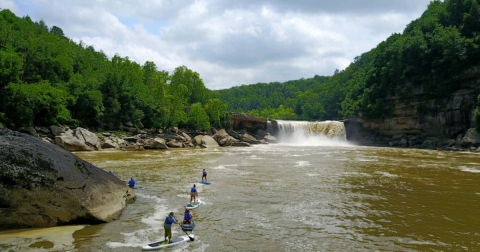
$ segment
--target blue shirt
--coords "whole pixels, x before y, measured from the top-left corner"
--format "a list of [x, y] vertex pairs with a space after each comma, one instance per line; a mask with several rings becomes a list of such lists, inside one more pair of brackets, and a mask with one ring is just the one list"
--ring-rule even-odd
[[131, 179], [129, 182], [129, 186], [131, 187], [135, 186], [135, 180]]
[[196, 188], [194, 187], [192, 187], [191, 192], [196, 192]]
[[171, 217], [168, 215], [165, 220], [164, 225], [169, 226], [176, 221], [175, 218]]

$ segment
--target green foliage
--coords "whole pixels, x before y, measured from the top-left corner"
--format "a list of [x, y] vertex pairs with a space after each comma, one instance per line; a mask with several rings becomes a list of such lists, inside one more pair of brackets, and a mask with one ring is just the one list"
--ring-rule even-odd
[[[82, 42], [76, 43], [66, 37], [61, 28], [54, 26], [50, 28], [42, 21], [34, 22], [28, 17], [19, 18], [7, 9], [0, 12], [0, 120], [11, 125], [26, 125], [72, 124], [87, 127], [117, 128], [129, 122], [136, 123], [142, 122], [145, 126], [166, 129], [182, 125], [197, 129], [207, 129], [211, 126], [226, 128], [231, 124], [230, 112], [246, 112], [253, 115], [275, 119], [316, 120], [340, 119], [359, 115], [368, 118], [387, 118], [394, 115], [393, 97], [399, 98], [407, 104], [412, 98], [412, 92], [421, 90], [424, 101], [434, 101], [436, 105], [449, 98], [453, 92], [459, 89], [472, 87], [446, 80], [467, 68], [478, 64], [480, 56], [480, 9], [478, 0], [433, 0], [420, 18], [411, 22], [401, 34], [394, 34], [374, 48], [358, 57], [343, 71], [335, 70], [333, 77], [323, 76], [277, 83], [260, 83], [213, 91], [207, 89], [198, 73], [184, 66], [177, 67], [172, 74], [158, 69], [155, 63], [147, 61], [143, 66], [117, 54], [110, 60], [105, 54]], [[433, 107], [420, 103], [419, 113], [430, 114]]]
[[[19, 18], [8, 10], [1, 10], [0, 15], [0, 99], [0, 112], [3, 121], [19, 125], [66, 123], [88, 127], [98, 127], [115, 129], [127, 123], [142, 123], [147, 127], [170, 128], [187, 123], [186, 107], [198, 102], [205, 103], [210, 96], [210, 91], [205, 86], [199, 74], [183, 66], [176, 68], [171, 76], [167, 71], [158, 70], [156, 64], [148, 61], [142, 66], [126, 57], [116, 55], [109, 60], [104, 53], [82, 43], [76, 43], [69, 39], [60, 27], [54, 26], [50, 28], [43, 21], [33, 22], [29, 17]], [[224, 104], [218, 108], [214, 123], [220, 125], [222, 120], [219, 115], [225, 113]], [[214, 109], [210, 103], [212, 116]]]
[[224, 115], [227, 111], [227, 109], [228, 105], [217, 98], [212, 98], [214, 99], [209, 99], [208, 103], [205, 106], [205, 111], [207, 114], [209, 118], [209, 120], [212, 126], [217, 127], [222, 127], [222, 115]]
[[[309, 119], [308, 116], [303, 116], [303, 112], [302, 108], [307, 102], [302, 95], [306, 92], [311, 92], [316, 87], [322, 85], [330, 79], [330, 77], [320, 76], [316, 76], [312, 78], [290, 81], [282, 83], [259, 83], [251, 85], [243, 85], [239, 87], [234, 87], [229, 89], [212, 91], [212, 96], [218, 98], [228, 105], [228, 111], [243, 112], [253, 113], [258, 116], [263, 115], [270, 118], [277, 119], [275, 116], [280, 115], [284, 117], [301, 119], [302, 118]], [[284, 110], [287, 108], [293, 108], [293, 114]], [[315, 103], [319, 103], [318, 99]], [[281, 109], [279, 107], [283, 105]], [[283, 112], [277, 112], [281, 110]]]
[[247, 112], [248, 114], [253, 115], [259, 117], [269, 118], [273, 118], [281, 120], [297, 120], [298, 116], [294, 113], [294, 109], [292, 108], [286, 108], [282, 105], [281, 105], [277, 108], [273, 108], [269, 107], [261, 109], [251, 110]]
[[211, 128], [210, 127], [209, 118], [207, 114], [200, 103], [196, 103], [192, 105], [188, 114], [187, 126], [193, 129], [207, 130]]
[[68, 124], [71, 120], [70, 112], [66, 107], [66, 99], [67, 93], [56, 88], [52, 87], [48, 81], [43, 81], [36, 84], [20, 84], [10, 83], [6, 88], [7, 98], [5, 102], [7, 108], [6, 115], [10, 123], [13, 123], [19, 126], [47, 125], [58, 124]]

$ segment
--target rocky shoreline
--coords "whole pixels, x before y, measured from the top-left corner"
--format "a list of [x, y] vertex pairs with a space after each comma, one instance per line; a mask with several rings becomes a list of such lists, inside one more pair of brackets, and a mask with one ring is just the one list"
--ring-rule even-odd
[[463, 133], [459, 133], [452, 137], [453, 138], [430, 135], [424, 132], [415, 132], [411, 130], [407, 131], [403, 130], [392, 130], [388, 131], [389, 134], [380, 131], [365, 127], [363, 121], [356, 118], [352, 118], [343, 121], [346, 129], [348, 141], [361, 145], [368, 146], [403, 148], [428, 149], [434, 150], [457, 151], [464, 151], [480, 153], [480, 133], [474, 128], [469, 128]]
[[[225, 147], [229, 146], [248, 147], [255, 144], [264, 144], [277, 143], [277, 139], [274, 135], [267, 133], [267, 121], [259, 123], [257, 117], [252, 120], [256, 124], [253, 129], [248, 119], [243, 118], [241, 124], [228, 130], [212, 128], [208, 131], [189, 131], [175, 128], [166, 132], [155, 129], [139, 129], [135, 127], [128, 127], [124, 130], [112, 131], [102, 131], [94, 133], [87, 129], [79, 127], [73, 128], [53, 125], [49, 127], [26, 127], [18, 128], [17, 131], [37, 137], [46, 142], [55, 144], [68, 151], [97, 151], [111, 149], [129, 151], [139, 151], [151, 149], [187, 148], [194, 147], [206, 148], [211, 147]], [[424, 133], [415, 134], [411, 133], [400, 133], [387, 135], [367, 129], [353, 119], [342, 120], [345, 126], [347, 134], [347, 140], [352, 143], [365, 146], [428, 149], [436, 150], [480, 152], [480, 134], [473, 128], [468, 129], [465, 134], [459, 134], [453, 139], [429, 136]], [[275, 121], [271, 121], [272, 125], [276, 125]]]
[[247, 147], [253, 144], [260, 144], [275, 143], [277, 139], [262, 130], [258, 130], [256, 134], [251, 134], [244, 130], [229, 130], [227, 131], [223, 129], [217, 130], [213, 128], [207, 132], [197, 131], [189, 132], [175, 128], [168, 132], [164, 132], [153, 129], [144, 129], [138, 130], [134, 128], [127, 131], [111, 131], [94, 133], [84, 128], [78, 127], [73, 129], [66, 127], [52, 125], [49, 127], [29, 127], [19, 128], [18, 131], [37, 137], [46, 142], [55, 144], [68, 151], [97, 151], [107, 149], [112, 149], [128, 151], [140, 151], [148, 149], [161, 149], [178, 148], [199, 147], [203, 148], [232, 146]]

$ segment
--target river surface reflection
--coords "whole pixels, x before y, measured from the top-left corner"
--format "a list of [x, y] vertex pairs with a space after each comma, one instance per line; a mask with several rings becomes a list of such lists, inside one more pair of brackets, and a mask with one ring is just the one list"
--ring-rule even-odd
[[[82, 158], [107, 171], [111, 171], [126, 183], [132, 176], [144, 190], [136, 190], [138, 200], [126, 208], [120, 220], [96, 226], [75, 226], [66, 231], [60, 228], [28, 230], [30, 234], [24, 235], [18, 230], [0, 233], [0, 251], [140, 251], [142, 246], [163, 237], [163, 219], [172, 210], [179, 217], [189, 200], [189, 191], [193, 184], [197, 185], [203, 205], [193, 211], [196, 223], [195, 240], [167, 250], [172, 251], [477, 251], [480, 247], [480, 159], [479, 154], [427, 150], [341, 146], [295, 146], [294, 145], [258, 145], [248, 148], [199, 148], [158, 151], [129, 152], [115, 151], [74, 153]], [[210, 185], [197, 184], [196, 180], [201, 179], [202, 169], [207, 169]], [[173, 229], [174, 236], [184, 235], [178, 227]], [[56, 229], [63, 236], [48, 235]], [[70, 233], [72, 239], [61, 238]]]

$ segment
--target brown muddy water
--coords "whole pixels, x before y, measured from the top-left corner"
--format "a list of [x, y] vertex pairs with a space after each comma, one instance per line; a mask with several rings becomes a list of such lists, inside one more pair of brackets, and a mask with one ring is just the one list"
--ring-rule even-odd
[[[480, 251], [480, 158], [479, 154], [427, 150], [361, 147], [344, 144], [329, 146], [312, 145], [308, 146], [275, 144], [271, 145], [257, 145], [247, 148], [200, 148], [134, 152], [111, 151], [74, 153], [82, 158], [126, 181], [133, 177], [144, 190], [136, 190], [137, 201], [126, 208], [119, 221], [93, 226], [74, 226], [0, 232], [0, 251], [141, 251], [141, 246], [163, 237], [163, 219], [172, 210], [179, 217], [189, 200], [189, 189], [196, 184], [203, 204], [193, 211], [195, 223], [195, 240], [164, 251]], [[205, 167], [211, 185], [197, 184]], [[173, 227], [173, 236], [184, 235], [179, 227]]]

